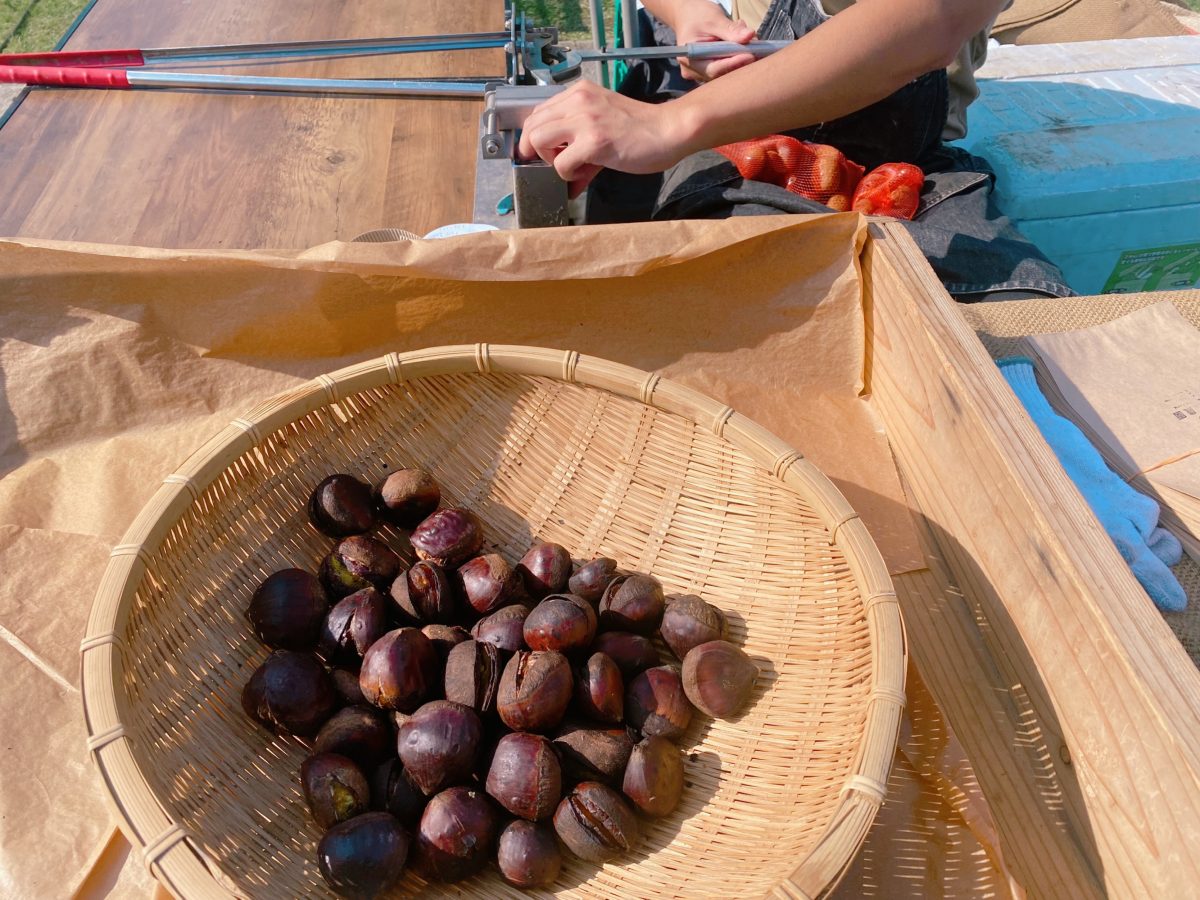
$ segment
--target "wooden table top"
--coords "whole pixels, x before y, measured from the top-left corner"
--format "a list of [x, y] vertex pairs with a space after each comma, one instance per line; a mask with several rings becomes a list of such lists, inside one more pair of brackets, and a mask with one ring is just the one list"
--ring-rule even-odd
[[[33, 89], [0, 130], [0, 235], [176, 248], [302, 248], [386, 226], [419, 232], [471, 218], [481, 101], [464, 100], [324, 97], [240, 93]], [[351, 3], [326, 0], [207, 0], [203, 3], [97, 0], [65, 49], [177, 46], [502, 30], [504, 8], [498, 0], [416, 4], [391, 0]], [[266, 66], [210, 66], [198, 71], [319, 77], [499, 76], [504, 72], [504, 51], [494, 50], [298, 62]]]

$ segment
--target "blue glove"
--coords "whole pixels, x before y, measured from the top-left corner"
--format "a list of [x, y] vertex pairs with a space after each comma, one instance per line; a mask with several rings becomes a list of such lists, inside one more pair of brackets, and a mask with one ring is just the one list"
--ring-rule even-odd
[[1179, 540], [1158, 525], [1159, 507], [1156, 501], [1131, 487], [1107, 466], [1099, 453], [1077, 426], [1054, 411], [1038, 387], [1032, 361], [1022, 356], [997, 361], [1002, 373], [1068, 474], [1114, 542], [1136, 577], [1160, 610], [1179, 611], [1186, 607], [1187, 596], [1168, 566], [1180, 562], [1182, 550]]

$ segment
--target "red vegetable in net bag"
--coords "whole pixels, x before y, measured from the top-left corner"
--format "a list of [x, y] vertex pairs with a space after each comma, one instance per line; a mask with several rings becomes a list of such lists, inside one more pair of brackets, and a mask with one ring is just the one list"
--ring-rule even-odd
[[849, 210], [854, 189], [864, 174], [864, 168], [846, 158], [844, 154], [832, 146], [806, 142], [782, 135], [771, 136], [724, 145], [715, 149], [735, 164], [743, 178], [771, 183], [840, 211]]
[[911, 220], [917, 210], [924, 177], [922, 170], [914, 165], [903, 163], [886, 163], [874, 169], [861, 180], [853, 194], [851, 209], [865, 214], [889, 216]]

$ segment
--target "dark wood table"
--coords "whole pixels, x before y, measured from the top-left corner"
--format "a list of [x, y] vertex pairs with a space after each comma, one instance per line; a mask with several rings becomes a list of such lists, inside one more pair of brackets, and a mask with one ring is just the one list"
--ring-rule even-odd
[[[471, 219], [480, 100], [321, 97], [241, 93], [32, 89], [0, 129], [0, 235], [177, 248], [301, 248], [387, 226], [422, 233], [439, 225]], [[150, 47], [502, 30], [503, 8], [499, 0], [420, 4], [395, 0], [255, 0], [168, 0], [97, 0], [66, 45], [67, 49]], [[499, 76], [505, 68], [501, 49], [450, 53], [295, 62], [268, 66], [212, 66], [198, 71], [325, 77]]]

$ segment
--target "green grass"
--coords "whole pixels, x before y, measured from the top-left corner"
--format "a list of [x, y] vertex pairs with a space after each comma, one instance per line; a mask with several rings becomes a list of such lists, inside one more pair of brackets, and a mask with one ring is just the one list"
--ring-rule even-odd
[[56, 44], [86, 4], [86, 0], [0, 0], [0, 52], [18, 53], [52, 50]]
[[[559, 27], [562, 40], [578, 41], [590, 39], [589, 6], [587, 0], [520, 0], [518, 8], [535, 23], [539, 25]], [[614, 16], [613, 0], [603, 0], [602, 5], [605, 29], [608, 36], [608, 43], [612, 43]]]

